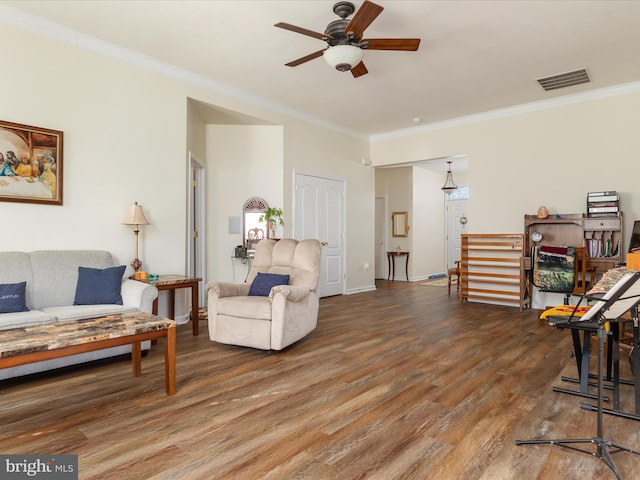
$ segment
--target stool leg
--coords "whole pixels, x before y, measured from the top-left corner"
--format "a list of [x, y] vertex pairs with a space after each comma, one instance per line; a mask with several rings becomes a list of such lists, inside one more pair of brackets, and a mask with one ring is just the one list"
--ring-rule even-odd
[[448, 275], [448, 292], [449, 296], [451, 292], [452, 279], [452, 276], [450, 275]]

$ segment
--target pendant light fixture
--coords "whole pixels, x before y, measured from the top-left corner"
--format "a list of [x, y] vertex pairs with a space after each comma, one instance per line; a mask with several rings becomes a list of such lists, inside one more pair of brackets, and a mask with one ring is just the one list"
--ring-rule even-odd
[[448, 170], [447, 172], [446, 181], [443, 187], [441, 188], [443, 192], [447, 193], [445, 194], [450, 194], [456, 191], [458, 188], [453, 179], [451, 169], [451, 165], [452, 161], [447, 161], [448, 165]]

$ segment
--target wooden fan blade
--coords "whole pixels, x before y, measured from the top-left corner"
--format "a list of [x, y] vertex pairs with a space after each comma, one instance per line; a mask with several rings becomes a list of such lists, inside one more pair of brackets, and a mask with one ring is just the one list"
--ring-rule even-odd
[[351, 72], [354, 78], [364, 75], [368, 73], [368, 71], [366, 67], [362, 61], [360, 63], [351, 69]]
[[325, 49], [318, 51], [305, 56], [298, 59], [285, 64], [287, 66], [294, 67], [319, 57], [322, 56]]
[[355, 38], [360, 38], [365, 30], [383, 10], [383, 7], [367, 0], [364, 1], [364, 2], [355, 14], [350, 22], [344, 30], [345, 36], [349, 32], [353, 32]]
[[327, 39], [333, 39], [333, 37], [329, 35], [322, 33], [315, 32], [310, 30], [283, 22], [279, 22], [273, 26], [298, 33], [322, 40]]
[[415, 51], [419, 49], [420, 39], [365, 39], [361, 42], [368, 42], [368, 47], [362, 47], [371, 50], [392, 50]]

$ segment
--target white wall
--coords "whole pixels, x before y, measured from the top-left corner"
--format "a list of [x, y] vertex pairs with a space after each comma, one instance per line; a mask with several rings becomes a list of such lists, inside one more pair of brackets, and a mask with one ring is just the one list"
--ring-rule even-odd
[[228, 217], [242, 217], [242, 207], [246, 200], [255, 196], [263, 198], [271, 207], [282, 208], [283, 202], [283, 130], [281, 126], [207, 125], [207, 183], [210, 194], [208, 198], [208, 246], [208, 280], [225, 281], [243, 281], [248, 269], [230, 256], [234, 247], [242, 244], [242, 235], [228, 233]]
[[413, 167], [413, 209], [412, 240], [412, 279], [417, 280], [422, 280], [433, 274], [446, 273], [445, 242], [445, 216], [444, 204], [445, 196], [441, 189], [444, 182], [442, 174], [434, 172], [418, 167]]
[[634, 160], [640, 151], [640, 137], [637, 133], [637, 113], [640, 108], [640, 93], [633, 91], [624, 95], [595, 97], [590, 100], [511, 116], [445, 128], [433, 128], [414, 135], [375, 140], [371, 145], [371, 158], [375, 166], [467, 153], [469, 167], [467, 181], [470, 190], [469, 213], [469, 233], [524, 233], [524, 214], [535, 214], [540, 205], [546, 205], [551, 213], [584, 213], [587, 191], [617, 190], [621, 197], [621, 207], [624, 213], [625, 249], [628, 244], [633, 221], [640, 217], [640, 197], [637, 193], [637, 179], [640, 167]]
[[[386, 240], [387, 250], [395, 250], [410, 251], [414, 234], [413, 227], [413, 174], [412, 167], [397, 167], [399, 168], [381, 169], [376, 172], [376, 196], [383, 196], [387, 198], [387, 203], [388, 215], [385, 221], [388, 234]], [[408, 237], [392, 237], [391, 218], [393, 212], [408, 212], [408, 223], [410, 226]]]
[[198, 159], [203, 162], [206, 157], [206, 124], [204, 119], [202, 116], [194, 106], [192, 101], [187, 101], [187, 149]]
[[2, 250], [70, 249], [89, 248], [110, 250], [119, 262], [127, 263], [134, 257], [134, 238], [131, 227], [121, 224], [134, 200], [141, 204], [151, 225], [142, 227], [140, 237], [140, 256], [146, 270], [159, 273], [183, 273], [184, 267], [186, 162], [185, 158], [186, 112], [184, 96], [167, 93], [177, 90], [174, 80], [80, 49], [3, 25], [0, 29], [0, 56], [12, 66], [12, 74], [2, 76], [0, 94], [3, 120], [64, 131], [63, 186], [63, 206], [0, 202], [0, 214], [3, 224], [0, 246]]
[[[414, 252], [412, 247], [414, 235], [413, 212], [413, 173], [411, 167], [397, 167], [399, 168], [381, 169], [377, 170], [375, 176], [375, 196], [386, 198], [387, 212], [384, 230], [388, 233], [384, 243], [388, 252], [397, 250], [410, 252], [409, 258], [403, 257], [394, 258], [395, 264], [395, 280], [405, 281], [405, 262], [409, 261], [409, 281], [415, 275], [415, 269], [412, 265], [414, 261]], [[393, 237], [392, 216], [393, 212], [407, 212], [409, 229], [408, 237]]]
[[291, 233], [287, 228], [296, 228], [292, 226], [294, 172], [313, 174], [345, 181], [345, 195], [346, 285], [346, 293], [354, 293], [375, 288], [374, 269], [365, 270], [364, 264], [375, 265], [374, 241], [375, 237], [374, 222], [375, 200], [375, 169], [362, 164], [362, 158], [369, 158], [369, 145], [367, 141], [358, 139], [300, 122], [284, 122], [284, 188], [285, 232]]
[[[205, 149], [205, 121], [189, 108], [189, 99], [251, 116], [282, 128], [282, 206], [285, 212], [285, 234], [292, 233], [294, 170], [346, 180], [346, 280], [348, 293], [374, 288], [374, 270], [364, 270], [364, 264], [374, 265], [374, 168], [362, 165], [361, 158], [370, 158], [374, 166], [464, 154], [469, 154], [470, 232], [522, 232], [524, 213], [535, 213], [542, 203], [553, 213], [579, 213], [585, 210], [585, 193], [596, 189], [619, 190], [625, 217], [625, 245], [633, 222], [640, 214], [640, 196], [634, 195], [638, 166], [634, 161], [640, 148], [636, 115], [640, 108], [640, 93], [600, 97], [594, 94], [590, 101], [444, 128], [429, 127], [412, 135], [368, 141], [307, 123], [217, 91], [205, 81], [194, 82], [173, 72], [154, 71], [5, 24], [0, 24], [0, 55], [7, 67], [0, 81], [0, 102], [3, 120], [64, 131], [64, 206], [53, 206], [0, 202], [1, 229], [0, 250], [95, 248], [110, 250], [119, 262], [128, 263], [133, 256], [133, 233], [120, 223], [134, 200], [142, 204], [151, 225], [142, 228], [139, 251], [145, 268], [154, 273], [184, 273], [186, 268], [187, 151], [191, 148], [201, 154]], [[230, 182], [241, 184], [244, 172], [238, 168]], [[221, 226], [215, 222], [209, 228], [228, 228], [225, 220]], [[207, 255], [210, 263], [220, 260]]]
[[[285, 235], [292, 232], [292, 187], [294, 170], [342, 179], [346, 181], [346, 279], [347, 293], [374, 287], [373, 270], [364, 271], [363, 264], [374, 264], [373, 231], [374, 202], [373, 169], [362, 165], [361, 159], [369, 156], [369, 142], [301, 121], [216, 91], [204, 81], [192, 82], [173, 72], [157, 72], [5, 24], [0, 24], [0, 57], [11, 65], [11, 73], [0, 77], [1, 120], [64, 131], [64, 205], [53, 206], [0, 202], [1, 221], [0, 250], [72, 249], [91, 248], [110, 250], [118, 262], [128, 263], [134, 256], [134, 240], [132, 230], [121, 223], [134, 200], [142, 204], [151, 225], [143, 227], [140, 236], [140, 254], [146, 270], [157, 274], [186, 273], [187, 155], [189, 150], [208, 163], [205, 127], [206, 121], [192, 107], [190, 99], [264, 120], [280, 129], [280, 172], [257, 170], [262, 176], [263, 195], [270, 204], [282, 206], [285, 212]], [[246, 186], [247, 171], [244, 165], [227, 172], [225, 190], [236, 192], [235, 186]], [[227, 245], [222, 245], [206, 257], [210, 266], [230, 262]], [[226, 237], [228, 214], [223, 222], [211, 221], [208, 226], [211, 239]], [[239, 216], [245, 197], [260, 194], [253, 178], [254, 186], [243, 193], [240, 201], [229, 202], [229, 211]], [[178, 291], [178, 315], [186, 313], [187, 293]], [[260, 153], [255, 150], [247, 156], [254, 164]], [[215, 193], [208, 185], [207, 198], [213, 198]], [[228, 272], [217, 273], [214, 266], [212, 274], [226, 277]]]
[[[623, 95], [610, 96], [594, 94], [590, 100], [478, 122], [440, 128], [432, 127], [414, 135], [383, 139], [371, 142], [371, 157], [374, 165], [385, 165], [460, 154], [468, 154], [467, 183], [470, 189], [468, 233], [524, 233], [524, 214], [535, 214], [540, 205], [546, 205], [551, 214], [585, 213], [587, 191], [616, 190], [620, 195], [623, 214], [624, 252], [628, 247], [633, 222], [640, 217], [640, 197], [637, 193], [637, 178], [640, 173], [640, 166], [634, 160], [640, 150], [636, 113], [640, 107], [640, 94], [635, 88]], [[540, 295], [534, 295], [533, 306], [537, 308], [554, 302]]]
[[[431, 275], [445, 272], [445, 234], [444, 195], [441, 189], [445, 175], [419, 167], [400, 166], [395, 168], [381, 168], [376, 170], [376, 195], [387, 199], [389, 215], [385, 220], [388, 234], [386, 241], [387, 249], [392, 251], [396, 245], [402, 250], [410, 252], [409, 275], [411, 282], [425, 279]], [[409, 233], [407, 238], [391, 236], [391, 214], [395, 211], [407, 211], [409, 215]], [[396, 275], [400, 281], [404, 276]], [[399, 264], [404, 260], [398, 260]]]

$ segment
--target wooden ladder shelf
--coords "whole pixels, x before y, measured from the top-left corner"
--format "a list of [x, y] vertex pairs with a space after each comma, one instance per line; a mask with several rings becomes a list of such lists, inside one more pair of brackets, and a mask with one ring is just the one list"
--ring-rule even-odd
[[473, 300], [479, 302], [518, 306], [521, 310], [528, 303], [526, 291], [522, 276], [521, 263], [524, 252], [524, 234], [463, 234], [461, 239], [460, 290], [460, 300]]

